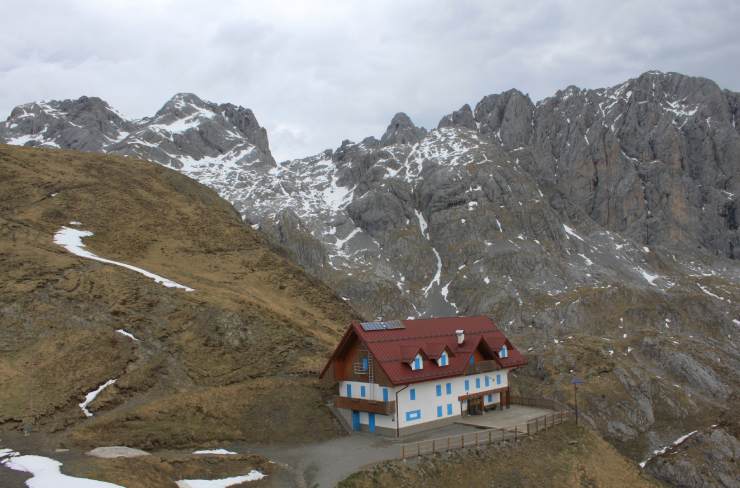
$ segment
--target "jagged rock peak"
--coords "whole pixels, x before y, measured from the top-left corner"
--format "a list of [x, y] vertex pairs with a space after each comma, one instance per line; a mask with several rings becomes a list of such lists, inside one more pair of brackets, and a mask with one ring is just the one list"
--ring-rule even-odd
[[459, 127], [464, 127], [475, 131], [477, 128], [476, 122], [470, 105], [466, 104], [459, 109], [443, 117], [438, 124], [438, 128], [458, 126]]
[[402, 112], [395, 114], [385, 132], [381, 138], [381, 145], [385, 146], [395, 144], [414, 144], [420, 141], [426, 135], [427, 131], [422, 127], [415, 126], [410, 118]]
[[201, 109], [206, 108], [210, 105], [216, 105], [202, 100], [203, 99], [192, 93], [177, 93], [165, 103], [159, 111], [155, 114], [155, 118], [168, 114], [183, 115], [189, 115]]
[[485, 96], [475, 107], [474, 116], [478, 124], [480, 133], [491, 137], [501, 143], [507, 148], [513, 148], [529, 144], [531, 138], [534, 118], [534, 105], [528, 96], [515, 89], [511, 89], [501, 93]]

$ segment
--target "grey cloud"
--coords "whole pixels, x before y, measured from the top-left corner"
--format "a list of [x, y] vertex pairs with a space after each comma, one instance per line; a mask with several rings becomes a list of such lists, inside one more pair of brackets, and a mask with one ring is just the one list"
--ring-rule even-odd
[[0, 28], [0, 112], [7, 115], [14, 105], [33, 100], [98, 95], [131, 117], [153, 114], [174, 92], [189, 91], [211, 100], [236, 103], [252, 108], [269, 133], [273, 150], [278, 159], [308, 155], [338, 144], [344, 137], [358, 140], [368, 135], [380, 135], [395, 111], [406, 111], [417, 124], [433, 127], [442, 115], [489, 94], [515, 87], [538, 100], [570, 84], [586, 87], [610, 86], [652, 68], [709, 77], [729, 89], [740, 89], [740, 39], [735, 32], [740, 20], [740, 8], [735, 1], [716, 0], [701, 3], [678, 1], [452, 1], [390, 1], [256, 2], [222, 1], [211, 3], [189, 0], [117, 1], [71, 0], [52, 2], [5, 0]]

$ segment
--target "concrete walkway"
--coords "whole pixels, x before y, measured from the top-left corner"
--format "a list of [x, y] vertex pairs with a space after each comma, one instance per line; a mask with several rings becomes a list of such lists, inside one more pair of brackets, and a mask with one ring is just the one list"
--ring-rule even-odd
[[551, 410], [534, 407], [514, 405], [507, 409], [489, 411], [482, 415], [472, 415], [463, 417], [456, 423], [485, 429], [494, 428], [499, 428], [512, 429], [516, 426], [523, 430], [526, 430], [526, 423], [530, 420], [546, 415], [555, 413]]

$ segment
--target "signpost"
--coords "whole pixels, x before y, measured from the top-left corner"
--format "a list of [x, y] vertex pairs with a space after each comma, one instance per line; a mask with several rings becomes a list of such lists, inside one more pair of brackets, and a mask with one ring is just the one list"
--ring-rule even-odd
[[574, 376], [570, 383], [574, 386], [574, 393], [575, 415], [576, 423], [578, 426], [578, 421], [579, 415], [577, 399], [577, 388], [579, 384], [584, 384], [585, 382], [584, 380]]

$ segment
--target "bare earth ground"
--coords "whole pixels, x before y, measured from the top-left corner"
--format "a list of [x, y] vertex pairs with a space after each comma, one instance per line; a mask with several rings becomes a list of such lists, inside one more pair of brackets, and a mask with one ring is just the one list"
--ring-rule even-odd
[[[169, 169], [144, 161], [69, 151], [32, 149], [0, 145], [0, 436], [8, 448], [20, 450], [25, 446], [7, 441], [25, 427], [34, 434], [27, 453], [52, 452], [59, 447], [81, 450], [113, 444], [150, 449], [206, 447], [211, 443], [240, 440], [250, 442], [307, 442], [335, 437], [342, 432], [324, 405], [328, 392], [315, 377], [345, 325], [357, 315], [330, 290], [306, 275], [243, 223], [233, 208], [209, 189]], [[54, 233], [74, 220], [80, 222], [79, 229], [95, 232], [83, 242], [95, 254], [142, 268], [196, 289], [191, 293], [166, 287], [130, 270], [77, 257], [53, 242]], [[94, 417], [86, 418], [78, 406], [86, 394], [113, 377], [118, 380], [88, 406]], [[136, 341], [117, 333], [121, 328], [141, 339]]]

